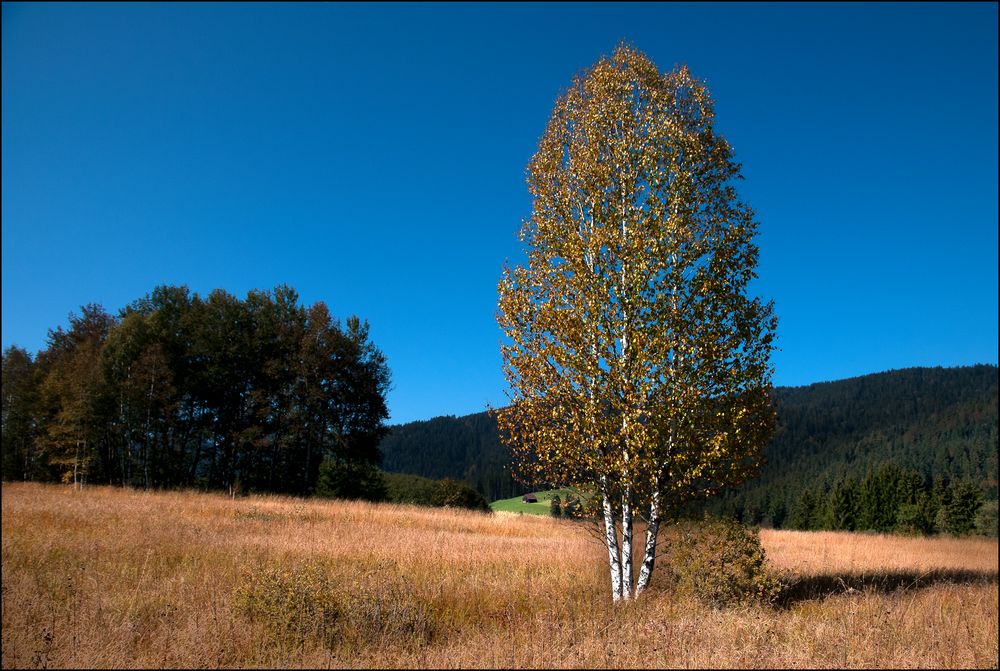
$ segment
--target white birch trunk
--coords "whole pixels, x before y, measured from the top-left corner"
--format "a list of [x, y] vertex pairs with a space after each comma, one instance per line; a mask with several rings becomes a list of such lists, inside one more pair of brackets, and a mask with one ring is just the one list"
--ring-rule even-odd
[[[661, 482], [658, 475], [654, 481], [650, 504], [643, 559], [635, 591], [637, 597], [648, 587], [654, 569], [658, 539], [658, 531], [660, 523], [661, 493]], [[667, 459], [672, 458], [674, 450], [675, 430], [674, 419], [672, 423], [668, 439]], [[672, 387], [675, 382], [676, 349], [672, 354], [669, 369], [669, 376]], [[671, 289], [671, 307], [676, 312], [676, 302], [677, 288], [674, 284]], [[673, 265], [677, 263], [675, 255], [671, 257]]]
[[620, 550], [618, 542], [614, 514], [605, 477], [602, 478], [603, 513], [605, 526], [605, 538], [609, 555], [609, 563], [613, 601], [618, 602], [623, 597], [622, 572]]
[[660, 498], [659, 482], [654, 485], [650, 508], [643, 560], [635, 591], [637, 598], [648, 585], [654, 568], [657, 543], [657, 537], [660, 520], [659, 514]]
[[621, 556], [622, 586], [622, 598], [626, 600], [632, 598], [633, 584], [632, 557], [632, 526], [631, 489], [627, 487], [622, 499], [622, 533]]
[[[632, 553], [633, 531], [632, 488], [626, 483], [622, 495], [621, 511], [622, 538], [621, 547], [622, 597], [625, 601], [634, 598]], [[628, 360], [630, 341], [631, 312], [630, 305], [632, 297], [630, 293], [627, 278], [627, 253], [621, 260], [619, 283], [619, 297], [621, 312], [621, 325], [619, 367], [623, 376], [627, 380]], [[630, 482], [629, 419], [631, 396], [627, 381], [623, 398], [626, 405], [622, 412], [621, 434], [624, 468], [623, 474], [625, 483]], [[621, 190], [621, 244], [623, 249], [627, 250], [629, 236], [627, 211], [628, 207], [626, 188], [623, 183]]]

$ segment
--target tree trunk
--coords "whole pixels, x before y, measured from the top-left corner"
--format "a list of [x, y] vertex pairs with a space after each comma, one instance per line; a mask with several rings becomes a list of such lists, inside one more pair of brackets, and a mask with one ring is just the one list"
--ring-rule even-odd
[[657, 537], [660, 520], [659, 514], [660, 498], [659, 484], [657, 480], [654, 486], [649, 515], [646, 536], [644, 556], [635, 592], [637, 597], [648, 586], [654, 567], [657, 544]]
[[622, 533], [621, 556], [622, 588], [622, 598], [627, 600], [633, 597], [632, 545], [633, 529], [633, 521], [631, 503], [631, 489], [627, 487], [622, 498]]
[[609, 555], [609, 563], [613, 602], [621, 601], [623, 595], [622, 572], [620, 549], [618, 543], [614, 513], [610, 495], [606, 482], [606, 478], [602, 477], [603, 512], [605, 527], [605, 538]]

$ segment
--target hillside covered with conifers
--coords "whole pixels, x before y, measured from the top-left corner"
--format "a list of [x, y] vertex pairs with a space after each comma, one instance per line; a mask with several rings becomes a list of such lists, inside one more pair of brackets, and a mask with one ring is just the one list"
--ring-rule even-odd
[[[837, 525], [827, 519], [835, 492], [855, 509], [867, 504], [918, 506], [924, 494], [925, 515], [935, 515], [952, 494], [971, 484], [981, 500], [997, 500], [998, 438], [998, 368], [992, 365], [948, 368], [909, 368], [799, 387], [778, 387], [775, 392], [779, 426], [765, 451], [766, 463], [759, 477], [705, 504], [710, 511], [776, 527], [820, 528]], [[542, 485], [523, 486], [510, 478], [508, 449], [499, 443], [495, 422], [487, 413], [457, 417], [442, 417], [395, 426], [380, 444], [384, 469], [436, 478], [451, 477], [466, 481], [490, 500], [513, 497]], [[885, 520], [862, 520], [843, 524], [885, 526]]]

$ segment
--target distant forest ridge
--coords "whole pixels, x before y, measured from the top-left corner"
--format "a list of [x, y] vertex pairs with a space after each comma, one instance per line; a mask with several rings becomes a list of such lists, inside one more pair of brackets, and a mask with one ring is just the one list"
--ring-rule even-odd
[[[807, 487], [814, 492], [828, 491], [845, 476], [860, 480], [886, 462], [918, 472], [928, 480], [970, 480], [979, 485], [986, 500], [997, 499], [998, 439], [998, 367], [990, 364], [959, 367], [908, 368], [798, 387], [775, 388], [779, 427], [765, 451], [766, 464], [758, 478], [725, 493], [706, 505], [718, 513], [753, 506], [767, 510], [791, 510]], [[521, 495], [535, 487], [515, 482], [510, 475], [510, 449], [500, 444], [495, 421], [485, 412], [458, 417], [445, 416], [393, 426], [380, 445], [384, 470], [433, 478], [451, 477], [465, 481], [490, 501]]]

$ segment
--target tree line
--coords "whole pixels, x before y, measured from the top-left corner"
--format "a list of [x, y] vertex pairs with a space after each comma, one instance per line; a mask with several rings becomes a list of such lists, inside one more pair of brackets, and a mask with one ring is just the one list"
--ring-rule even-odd
[[985, 505], [981, 488], [969, 479], [950, 480], [942, 477], [930, 478], [913, 469], [902, 468], [891, 462], [886, 462], [859, 479], [849, 475], [837, 479], [832, 485], [806, 486], [787, 510], [770, 508], [767, 512], [756, 506], [742, 507], [737, 504], [723, 508], [723, 512], [746, 523], [759, 524], [765, 520], [765, 512], [770, 514], [769, 524], [798, 530], [830, 530], [871, 531], [885, 533], [923, 534], [946, 533], [954, 535], [977, 533], [996, 535], [996, 501]]
[[[902, 468], [891, 462], [885, 462], [859, 479], [849, 476], [840, 477], [832, 486], [804, 487], [789, 507], [778, 496], [765, 508], [734, 499], [711, 509], [716, 515], [746, 524], [801, 530], [864, 531], [913, 535], [949, 534], [957, 536], [973, 534], [997, 536], [998, 501], [985, 501], [980, 487], [968, 479], [949, 481], [946, 477], [928, 478], [915, 470]], [[550, 514], [555, 517], [588, 515], [587, 509], [578, 500], [554, 495], [550, 501]], [[684, 515], [698, 519], [703, 506], [690, 506]]]
[[[768, 462], [760, 478], [728, 491], [701, 507], [711, 512], [777, 528], [852, 528], [885, 531], [955, 532], [963, 526], [947, 522], [947, 513], [939, 513], [950, 489], [977, 490], [987, 512], [995, 509], [997, 497], [997, 405], [998, 373], [995, 365], [948, 368], [913, 368], [777, 391], [779, 427], [765, 453]], [[871, 517], [864, 511], [874, 507], [871, 491], [896, 490], [896, 480], [903, 482], [899, 500], [883, 501], [880, 516]], [[854, 520], [849, 516], [836, 523], [830, 516], [832, 497], [853, 500]], [[896, 511], [900, 506], [916, 506], [919, 498], [922, 520], [905, 521], [916, 509], [904, 507], [897, 520]]]
[[476, 490], [463, 482], [448, 478], [437, 480], [409, 474], [382, 472], [382, 479], [384, 486], [384, 500], [391, 503], [441, 507], [467, 508], [484, 512], [492, 512], [489, 504]]
[[343, 323], [331, 315], [323, 301], [305, 307], [294, 290], [282, 284], [271, 291], [253, 290], [242, 300], [219, 288], [202, 297], [183, 286], [163, 285], [112, 315], [93, 303], [70, 316], [68, 328], [50, 329], [46, 347], [35, 356], [15, 345], [3, 351], [2, 404], [2, 473], [4, 479], [113, 484], [145, 488], [193, 487], [234, 492], [242, 490], [307, 495], [315, 492], [323, 463], [329, 487], [377, 473], [380, 456], [378, 445], [385, 432], [390, 374], [385, 357], [370, 340], [368, 323], [352, 316]]

